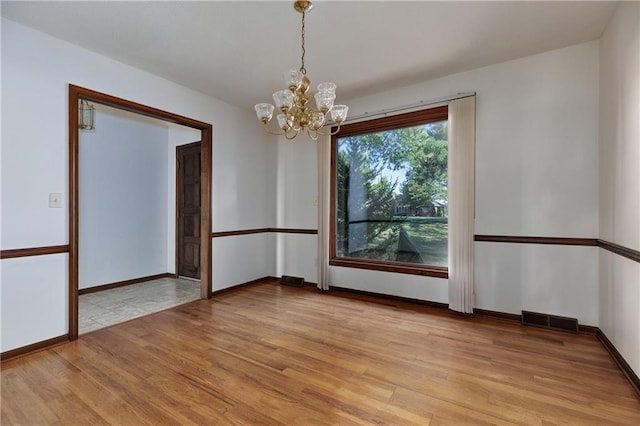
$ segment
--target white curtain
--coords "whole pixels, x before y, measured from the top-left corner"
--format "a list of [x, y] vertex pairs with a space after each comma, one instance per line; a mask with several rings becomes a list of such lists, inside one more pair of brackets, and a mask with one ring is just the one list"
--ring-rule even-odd
[[317, 287], [322, 290], [329, 290], [328, 271], [329, 219], [330, 163], [330, 150], [331, 140], [330, 136], [320, 136], [317, 141], [317, 173], [318, 177], [317, 198], [318, 217], [317, 254]]
[[467, 313], [473, 313], [474, 280], [474, 228], [475, 206], [475, 95], [450, 102], [448, 111], [449, 139], [448, 162], [449, 177], [448, 186], [449, 209], [448, 224], [448, 249], [449, 265], [448, 270], [449, 308], [455, 311]]

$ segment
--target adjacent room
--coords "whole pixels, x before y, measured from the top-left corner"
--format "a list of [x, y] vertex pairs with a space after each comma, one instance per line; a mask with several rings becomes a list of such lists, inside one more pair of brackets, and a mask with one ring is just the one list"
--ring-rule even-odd
[[193, 2], [1, 1], [1, 126], [0, 285], [1, 423], [20, 424], [640, 424], [640, 2], [588, 1], [555, 2], [213, 1]]
[[184, 191], [177, 191], [178, 183], [185, 179], [178, 173], [186, 169], [176, 168], [177, 158], [185, 146], [199, 145], [200, 131], [115, 108], [95, 104], [92, 123], [79, 131], [78, 153], [78, 217], [78, 286], [79, 334], [98, 329], [200, 298], [199, 268], [189, 270], [185, 266], [189, 252], [181, 249], [185, 236], [184, 203], [175, 202], [185, 200]]

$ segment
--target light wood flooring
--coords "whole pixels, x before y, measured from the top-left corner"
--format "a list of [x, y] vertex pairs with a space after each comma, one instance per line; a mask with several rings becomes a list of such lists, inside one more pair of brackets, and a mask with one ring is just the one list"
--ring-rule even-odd
[[207, 300], [200, 300], [81, 336], [77, 341], [2, 363], [1, 424], [154, 424], [227, 424], [344, 425], [359, 424], [478, 425], [482, 424], [579, 425], [640, 424], [640, 400], [593, 334], [572, 335], [525, 327], [493, 318], [468, 318], [439, 309], [388, 301], [374, 302], [366, 298], [322, 294], [314, 289], [282, 287], [272, 280]]

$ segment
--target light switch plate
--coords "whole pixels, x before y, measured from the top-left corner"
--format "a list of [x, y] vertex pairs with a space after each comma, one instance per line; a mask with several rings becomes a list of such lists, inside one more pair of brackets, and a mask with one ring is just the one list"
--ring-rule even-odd
[[62, 206], [62, 194], [60, 193], [50, 193], [49, 196], [49, 207], [52, 208], [61, 208]]

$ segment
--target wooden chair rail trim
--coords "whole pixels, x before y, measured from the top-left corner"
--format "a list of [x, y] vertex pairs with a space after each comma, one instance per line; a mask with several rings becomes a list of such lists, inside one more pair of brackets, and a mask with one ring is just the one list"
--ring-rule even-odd
[[480, 242], [518, 243], [531, 244], [569, 245], [576, 246], [598, 246], [598, 240], [594, 238], [579, 238], [557, 237], [520, 236], [487, 235], [480, 235], [476, 234], [473, 241]]
[[309, 229], [287, 228], [269, 228], [269, 232], [280, 233], [300, 234], [304, 234], [317, 235], [318, 233], [317, 229]]
[[269, 228], [255, 228], [257, 229], [236, 230], [230, 231], [226, 231], [212, 232], [211, 237], [214, 238], [243, 235], [262, 233], [268, 232]]
[[317, 235], [318, 231], [315, 229], [286, 228], [266, 227], [268, 228], [258, 228], [242, 230], [212, 232], [211, 237], [215, 238], [231, 236], [245, 235], [263, 233], [279, 233], [302, 234]]
[[546, 237], [528, 236], [482, 235], [476, 234], [473, 241], [480, 242], [515, 243], [534, 244], [566, 245], [579, 246], [596, 246], [629, 259], [640, 263], [640, 251], [601, 239], [591, 238]]
[[611, 252], [635, 261], [640, 263], [640, 251], [636, 250], [607, 241], [606, 240], [598, 239], [597, 242], [599, 247]]
[[68, 253], [69, 251], [69, 245], [60, 245], [56, 246], [52, 246], [38, 247], [26, 248], [3, 250], [0, 251], [0, 259], [6, 259], [24, 257], [47, 255], [53, 254]]

